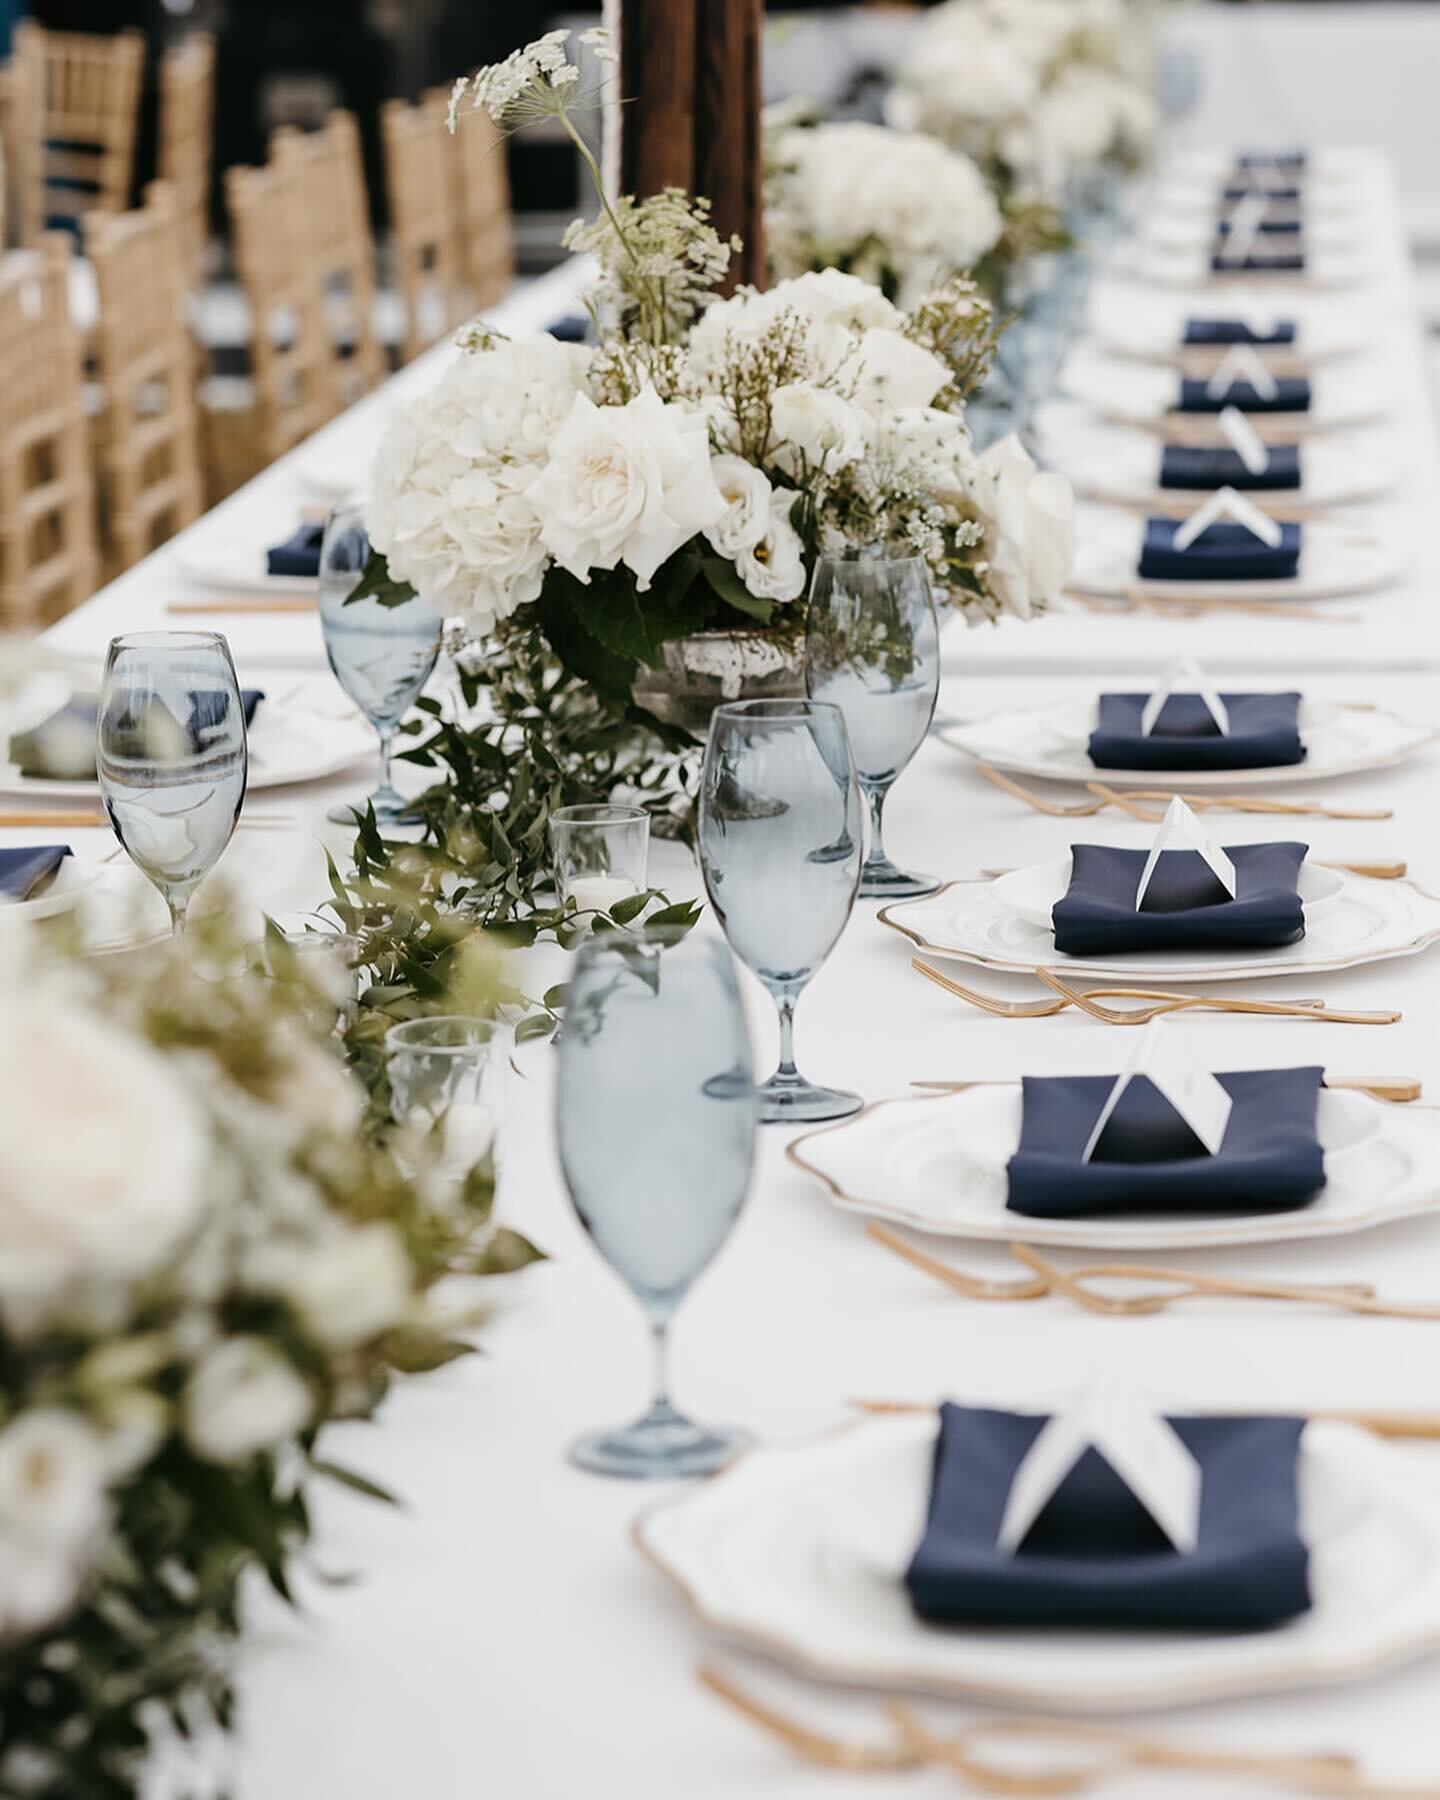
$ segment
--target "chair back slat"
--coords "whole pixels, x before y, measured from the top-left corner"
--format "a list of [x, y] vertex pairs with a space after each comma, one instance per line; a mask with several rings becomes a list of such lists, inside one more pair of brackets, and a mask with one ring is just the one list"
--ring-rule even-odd
[[[512, 215], [504, 138], [484, 109], [466, 109], [459, 115], [451, 147], [450, 190], [456, 264], [459, 272], [466, 310], [473, 313], [492, 307], [505, 297], [515, 280]], [[442, 91], [427, 94], [426, 103], [448, 116], [449, 95]]]
[[164, 53], [159, 71], [159, 136], [157, 152], [157, 171], [174, 193], [190, 282], [197, 287], [203, 280], [206, 248], [209, 240], [209, 212], [214, 136], [215, 43], [211, 34], [197, 31]]
[[22, 242], [35, 243], [51, 226], [75, 228], [88, 210], [123, 211], [127, 205], [131, 186], [144, 58], [143, 34], [132, 29], [109, 36], [50, 31], [27, 19], [16, 25], [13, 41], [11, 114]]
[[432, 105], [390, 101], [383, 106], [381, 120], [396, 283], [404, 308], [405, 318], [401, 352], [404, 359], [409, 360], [452, 330], [465, 315], [459, 285], [452, 204], [452, 146], [444, 119]]

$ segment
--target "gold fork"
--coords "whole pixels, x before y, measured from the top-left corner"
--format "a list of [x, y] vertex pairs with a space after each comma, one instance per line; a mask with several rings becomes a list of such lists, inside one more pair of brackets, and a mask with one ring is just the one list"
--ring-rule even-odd
[[1375, 820], [1393, 817], [1393, 809], [1339, 809], [1316, 803], [1289, 802], [1249, 796], [1212, 796], [1181, 794], [1167, 789], [1119, 791], [1098, 780], [1085, 784], [1092, 798], [1085, 802], [1065, 803], [1051, 802], [983, 761], [976, 764], [978, 772], [991, 783], [1046, 816], [1079, 818], [1092, 816], [1112, 806], [1146, 822], [1157, 822], [1164, 816], [1144, 802], [1165, 802], [1182, 797], [1193, 810], [1323, 817], [1346, 820]]

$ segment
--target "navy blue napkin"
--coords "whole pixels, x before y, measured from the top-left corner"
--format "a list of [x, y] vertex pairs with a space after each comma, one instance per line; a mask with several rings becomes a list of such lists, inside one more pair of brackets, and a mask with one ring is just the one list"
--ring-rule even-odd
[[1190, 317], [1185, 322], [1182, 342], [1188, 346], [1225, 346], [1237, 344], [1281, 346], [1294, 344], [1297, 324], [1291, 319], [1277, 320], [1269, 331], [1257, 332], [1246, 320], [1227, 317]]
[[1299, 447], [1294, 445], [1268, 446], [1268, 461], [1264, 469], [1257, 472], [1248, 468], [1237, 451], [1227, 447], [1221, 448], [1179, 445], [1165, 445], [1162, 452], [1159, 486], [1171, 489], [1210, 491], [1226, 486], [1239, 490], [1294, 490], [1301, 486]]
[[1148, 519], [1138, 571], [1142, 578], [1171, 581], [1252, 580], [1291, 580], [1297, 575], [1301, 543], [1301, 526], [1294, 522], [1281, 524], [1281, 542], [1273, 547], [1265, 543], [1241, 523], [1220, 520], [1207, 526], [1187, 549], [1176, 549], [1173, 540], [1183, 521], [1154, 517]]
[[1307, 168], [1308, 154], [1302, 150], [1275, 153], [1255, 152], [1237, 154], [1235, 161], [1236, 168], [1246, 170], [1272, 170], [1292, 175], [1300, 173]]
[[1148, 852], [1082, 843], [1072, 847], [1072, 874], [1066, 894], [1051, 908], [1056, 951], [1066, 955], [1096, 957], [1156, 950], [1225, 950], [1280, 947], [1300, 940], [1305, 932], [1305, 916], [1296, 883], [1308, 847], [1295, 841], [1225, 846], [1235, 869], [1237, 895], [1232, 899], [1197, 851], [1179, 849], [1163, 851], [1147, 889], [1141, 911], [1133, 905]]
[[[1298, 235], [1302, 228], [1302, 223], [1299, 219], [1263, 220], [1256, 222], [1255, 230], [1259, 236], [1283, 236]], [[1232, 221], [1226, 217], [1222, 217], [1217, 220], [1216, 226], [1217, 234], [1222, 237], [1230, 236], [1233, 229]]]
[[14, 900], [26, 900], [45, 882], [52, 877], [71, 852], [68, 846], [61, 845], [0, 849], [0, 891]]
[[1265, 182], [1258, 184], [1229, 183], [1222, 189], [1222, 198], [1229, 203], [1250, 198], [1259, 192], [1272, 201], [1296, 203], [1302, 198], [1302, 189], [1294, 185], [1274, 185]]
[[1217, 1074], [1233, 1103], [1220, 1149], [1211, 1156], [1146, 1076], [1128, 1084], [1088, 1163], [1082, 1161], [1083, 1150], [1114, 1084], [1111, 1076], [1023, 1078], [1022, 1125], [1017, 1151], [1008, 1164], [1008, 1210], [1030, 1217], [1067, 1218], [1100, 1214], [1229, 1211], [1258, 1214], [1295, 1210], [1309, 1203], [1325, 1185], [1326, 1174], [1315, 1122], [1323, 1069], [1307, 1067]]
[[1017, 1552], [1010, 1555], [996, 1543], [1015, 1472], [1047, 1421], [1038, 1416], [946, 1404], [941, 1410], [926, 1528], [904, 1579], [915, 1613], [931, 1623], [1018, 1626], [1095, 1625], [1249, 1629], [1275, 1626], [1309, 1608], [1308, 1554], [1298, 1521], [1297, 1466], [1303, 1419], [1282, 1417], [1176, 1417], [1169, 1422], [1200, 1465], [1202, 1477], [1198, 1543], [1187, 1555], [1176, 1551], [1107, 1462], [1093, 1449], [1085, 1453], [1048, 1502]]
[[324, 530], [324, 523], [308, 522], [301, 525], [289, 539], [267, 551], [267, 573], [273, 577], [318, 577]]
[[[27, 731], [11, 736], [8, 756], [24, 776], [41, 779], [88, 780], [95, 778], [95, 739], [98, 722], [98, 701], [95, 695], [74, 695], [63, 708]], [[222, 724], [224, 694], [219, 691], [191, 691], [191, 715], [186, 725], [194, 741], [201, 730]], [[264, 690], [240, 690], [246, 725], [252, 724], [258, 706], [264, 698]]]
[[1171, 693], [1164, 702], [1152, 734], [1141, 733], [1141, 717], [1150, 696], [1139, 693], [1102, 693], [1099, 698], [1097, 727], [1091, 734], [1088, 747], [1091, 760], [1097, 768], [1169, 771], [1205, 771], [1275, 767], [1297, 764], [1307, 756], [1298, 725], [1299, 692], [1223, 694], [1230, 730], [1221, 735], [1202, 698], [1194, 693]]
[[1259, 273], [1299, 273], [1306, 269], [1306, 260], [1303, 252], [1262, 248], [1247, 253], [1238, 258], [1227, 251], [1218, 251], [1210, 257], [1210, 269], [1212, 273], [1254, 272]]
[[561, 316], [553, 321], [547, 328], [549, 335], [562, 342], [583, 343], [587, 341], [592, 322], [587, 314]]
[[1276, 377], [1274, 395], [1261, 395], [1250, 381], [1232, 381], [1215, 396], [1210, 393], [1206, 378], [1182, 378], [1176, 411], [1184, 413], [1217, 414], [1230, 405], [1246, 413], [1275, 412], [1288, 413], [1309, 411], [1312, 403], [1312, 389], [1308, 377]]

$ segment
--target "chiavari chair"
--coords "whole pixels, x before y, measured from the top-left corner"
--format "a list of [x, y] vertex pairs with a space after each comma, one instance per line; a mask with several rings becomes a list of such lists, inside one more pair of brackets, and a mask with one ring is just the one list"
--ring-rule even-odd
[[459, 299], [451, 198], [453, 171], [449, 165], [453, 149], [444, 118], [432, 105], [390, 101], [382, 108], [382, 129], [395, 275], [405, 314], [401, 348], [402, 359], [408, 361], [451, 330], [463, 315]]
[[[504, 139], [485, 110], [466, 108], [458, 118], [452, 145], [450, 190], [456, 264], [466, 312], [476, 312], [497, 304], [510, 290], [515, 275], [511, 204]], [[437, 89], [426, 95], [426, 104], [447, 118], [450, 96]]]
[[293, 165], [300, 181], [307, 250], [324, 299], [324, 326], [330, 353], [329, 372], [336, 410], [349, 405], [376, 386], [385, 376], [385, 359], [375, 322], [375, 266], [359, 130], [353, 115], [336, 110], [319, 131], [305, 133], [289, 127], [276, 132], [271, 140], [271, 160]]
[[0, 266], [0, 439], [0, 627], [34, 630], [53, 622], [91, 595], [97, 583], [94, 501], [82, 383], [82, 351], [69, 308], [70, 239], [64, 233], [52, 233], [31, 253]]
[[131, 187], [144, 55], [144, 36], [134, 29], [109, 36], [49, 31], [27, 19], [15, 26], [12, 62], [12, 155], [16, 158], [20, 240], [31, 245], [51, 226], [75, 228], [89, 210], [122, 211], [127, 206]]
[[176, 197], [166, 183], [149, 187], [144, 208], [123, 214], [88, 214], [85, 223], [85, 248], [95, 270], [99, 315], [93, 343], [103, 404], [97, 423], [106, 552], [111, 574], [131, 565], [201, 514], [203, 503], [193, 341], [189, 332], [187, 245]]
[[203, 281], [206, 249], [209, 241], [209, 209], [213, 156], [215, 45], [212, 35], [198, 31], [164, 53], [159, 65], [159, 117], [157, 167], [160, 178], [167, 183], [174, 197], [184, 247], [188, 280], [197, 288]]

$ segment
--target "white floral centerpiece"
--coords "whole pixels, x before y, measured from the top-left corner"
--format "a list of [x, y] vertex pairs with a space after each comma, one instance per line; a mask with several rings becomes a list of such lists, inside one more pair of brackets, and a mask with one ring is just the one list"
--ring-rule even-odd
[[[987, 371], [997, 338], [994, 311], [972, 282], [951, 276], [901, 308], [860, 277], [831, 269], [717, 300], [732, 249], [710, 227], [706, 203], [672, 190], [644, 201], [605, 199], [599, 220], [572, 228], [567, 241], [600, 263], [593, 346], [504, 339], [475, 327], [438, 384], [392, 423], [377, 454], [368, 523], [376, 558], [360, 591], [400, 599], [415, 591], [480, 639], [493, 632], [542, 638], [564, 668], [623, 706], [673, 643], [716, 632], [793, 651], [800, 633], [809, 567], [820, 550], [888, 550], [926, 556], [938, 588], [974, 617], [1037, 613], [1053, 600], [1068, 570], [1070, 527], [1065, 484], [1038, 475], [1014, 445], [989, 462], [974, 456], [964, 418], [965, 400]], [[455, 101], [487, 106], [503, 127], [543, 114], [566, 123], [577, 99], [560, 32], [463, 84]], [[964, 247], [988, 236], [993, 210], [982, 191], [969, 197], [986, 212]], [[1015, 527], [1045, 534], [1046, 553], [1008, 539]]]
[[1152, 0], [943, 0], [916, 33], [887, 101], [887, 117], [898, 129], [926, 132], [973, 158], [1003, 189], [1060, 202], [1072, 177], [1109, 165], [1135, 166], [1151, 151], [1159, 119], [1153, 92]]
[[510, 1233], [483, 1235], [488, 1187], [431, 1184], [425, 1145], [405, 1144], [404, 1168], [380, 1137], [362, 1128], [367, 1096], [314, 1022], [335, 1000], [311, 988], [298, 964], [269, 979], [243, 969], [215, 978], [240, 948], [217, 920], [141, 958], [88, 961], [49, 954], [0, 913], [6, 1000], [0, 1034], [0, 1792], [58, 1800], [147, 1792], [157, 1761], [222, 1737], [232, 1715], [228, 1651], [238, 1630], [241, 1581], [260, 1573], [283, 1595], [308, 1532], [306, 1489], [317, 1475], [372, 1487], [322, 1459], [316, 1437], [329, 1419], [368, 1415], [395, 1371], [435, 1367], [463, 1350], [428, 1292], [443, 1274], [513, 1267], [533, 1253]]

